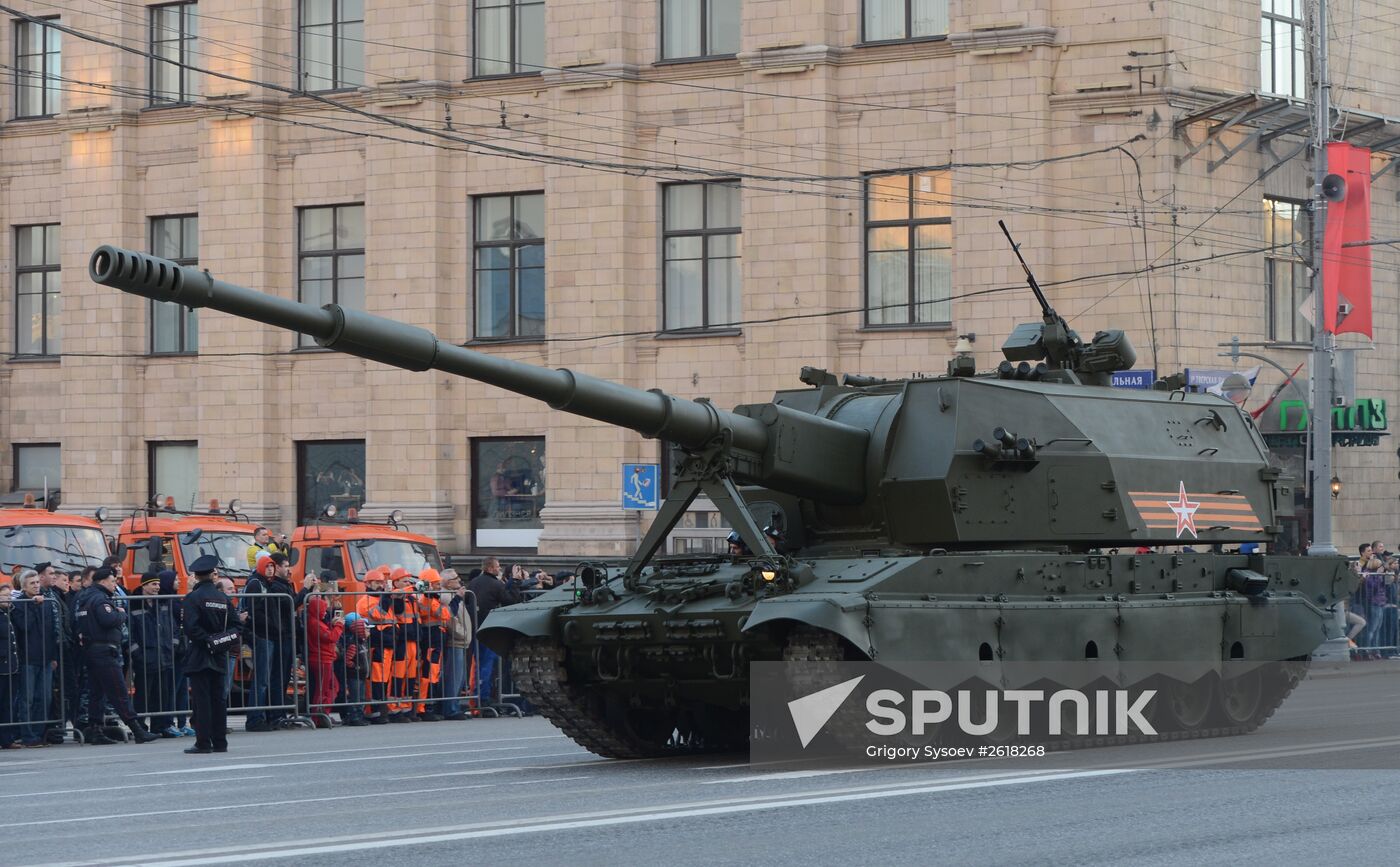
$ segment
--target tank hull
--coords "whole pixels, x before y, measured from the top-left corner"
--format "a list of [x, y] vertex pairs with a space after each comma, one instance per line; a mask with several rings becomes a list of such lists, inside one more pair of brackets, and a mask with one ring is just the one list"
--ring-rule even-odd
[[[617, 588], [604, 603], [577, 603], [570, 591], [555, 591], [528, 603], [495, 610], [481, 628], [483, 641], [516, 657], [517, 687], [583, 746], [609, 756], [655, 755], [677, 750], [742, 748], [749, 732], [749, 666], [755, 662], [810, 659], [814, 641], [844, 660], [872, 660], [885, 664], [980, 661], [992, 668], [1030, 662], [1066, 662], [1089, 659], [1125, 664], [1166, 663], [1206, 675], [1230, 661], [1263, 662], [1302, 660], [1337, 631], [1329, 606], [1349, 593], [1354, 581], [1343, 559], [1217, 554], [1085, 555], [1014, 551], [926, 556], [805, 559], [807, 580], [788, 592], [734, 593], [755, 565], [742, 562], [710, 564], [708, 575], [671, 576], [662, 564], [633, 591]], [[1242, 592], [1231, 588], [1232, 570], [1266, 576], [1269, 584]], [[675, 735], [688, 729], [695, 735], [678, 742]]]

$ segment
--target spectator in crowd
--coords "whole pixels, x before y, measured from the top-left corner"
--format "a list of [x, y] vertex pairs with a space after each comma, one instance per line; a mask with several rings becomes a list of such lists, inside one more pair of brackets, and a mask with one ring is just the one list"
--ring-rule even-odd
[[[228, 654], [224, 693], [226, 702], [230, 700], [238, 659], [243, 655], [243, 650], [247, 645], [246, 637], [240, 644], [239, 648]], [[236, 588], [231, 578], [221, 576], [214, 582], [217, 589], [233, 600], [237, 601]]]
[[260, 553], [280, 553], [286, 556], [291, 549], [286, 534], [281, 535], [275, 542], [270, 530], [262, 525], [254, 529], [253, 543], [247, 551], [247, 562], [249, 570], [255, 570]]
[[366, 593], [357, 600], [357, 611], [366, 626], [368, 634], [367, 642], [370, 655], [369, 678], [371, 708], [367, 720], [374, 725], [385, 724], [390, 720], [389, 699], [391, 689], [396, 621], [392, 611], [392, 598], [387, 591], [389, 568], [382, 566], [368, 571], [365, 576]]
[[172, 714], [175, 708], [176, 658], [176, 631], [173, 600], [156, 599], [160, 588], [160, 575], [152, 571], [142, 575], [139, 595], [131, 601], [130, 624], [132, 637], [131, 664], [135, 689], [136, 711], [147, 718], [150, 729], [167, 738], [180, 737], [180, 732], [174, 729]]
[[[188, 680], [184, 672], [182, 662], [186, 649], [186, 642], [182, 626], [183, 609], [177, 600], [169, 599], [176, 636], [176, 674], [174, 691], [175, 701], [175, 715], [173, 728], [182, 736], [195, 737], [195, 731], [188, 723], [189, 699]], [[159, 595], [166, 597], [178, 596], [178, 574], [172, 570], [165, 569], [158, 572], [159, 584]]]
[[26, 570], [20, 574], [21, 590], [12, 607], [11, 620], [18, 650], [18, 695], [13, 706], [13, 718], [20, 726], [21, 741], [25, 747], [47, 746], [44, 738], [45, 721], [55, 673], [58, 667], [59, 645], [59, 625], [53, 602], [41, 593], [39, 574], [33, 570]]
[[[84, 668], [74, 618], [75, 611], [73, 605], [77, 594], [71, 590], [72, 585], [69, 573], [57, 569], [51, 580], [51, 591], [45, 594], [54, 600], [63, 623], [63, 633], [59, 668], [55, 681], [55, 693], [50, 714], [51, 718], [64, 721], [73, 726], [75, 743], [80, 739], [79, 714], [80, 671]], [[63, 726], [58, 724], [46, 732], [49, 743], [59, 744], [63, 742]], [[72, 575], [77, 576], [76, 570]]]
[[441, 574], [443, 591], [442, 596], [448, 608], [447, 632], [443, 660], [443, 696], [442, 713], [445, 720], [465, 720], [468, 716], [461, 709], [461, 697], [466, 684], [467, 668], [467, 654], [473, 635], [473, 627], [465, 584], [454, 569], [446, 569]]
[[340, 640], [339, 657], [337, 661], [337, 677], [342, 678], [343, 702], [341, 709], [341, 725], [356, 727], [370, 725], [365, 713], [365, 683], [370, 674], [371, 664], [368, 645], [369, 628], [366, 620], [357, 612], [344, 613], [344, 630]]
[[246, 730], [252, 732], [269, 731], [278, 726], [285, 716], [285, 711], [272, 708], [284, 703], [295, 651], [293, 604], [294, 591], [289, 579], [290, 573], [287, 555], [277, 552], [259, 560], [259, 569], [248, 581], [239, 604], [240, 610], [247, 613], [253, 639], [253, 684], [246, 721]]
[[13, 605], [9, 591], [0, 591], [0, 749], [21, 749], [19, 730], [13, 725], [17, 677], [19, 669], [18, 649], [10, 617]]
[[306, 602], [307, 652], [307, 667], [309, 686], [311, 693], [310, 710], [317, 728], [330, 728], [329, 712], [335, 701], [338, 685], [334, 670], [339, 642], [344, 630], [343, 617], [330, 611], [326, 598], [321, 595], [312, 595]]
[[1374, 556], [1370, 556], [1361, 561], [1361, 582], [1357, 591], [1367, 625], [1361, 641], [1364, 656], [1368, 659], [1380, 659], [1380, 648], [1382, 644], [1382, 629], [1387, 598], [1386, 575], [1382, 570], [1382, 561]]
[[441, 699], [442, 655], [445, 648], [446, 627], [450, 614], [446, 605], [440, 598], [441, 577], [435, 568], [427, 567], [420, 573], [415, 601], [418, 626], [419, 669], [416, 694], [419, 700], [415, 711], [422, 721], [442, 721], [440, 701], [428, 704], [430, 698]]
[[[518, 581], [508, 580], [502, 575], [499, 560], [495, 558], [488, 558], [482, 562], [481, 572], [468, 585], [476, 600], [477, 610], [477, 630], [485, 622], [490, 613], [498, 607], [520, 602], [523, 598], [523, 588]], [[478, 707], [486, 707], [492, 704], [495, 675], [498, 657], [492, 650], [478, 641], [477, 692]]]
[[399, 723], [418, 721], [414, 700], [416, 695], [419, 671], [418, 616], [413, 590], [416, 580], [409, 571], [401, 567], [392, 572], [390, 576], [394, 593], [390, 594], [391, 611], [395, 620], [391, 692], [391, 699], [397, 697], [400, 701], [391, 703], [389, 721]]
[[[59, 570], [49, 562], [40, 562], [34, 567], [40, 578], [40, 593], [52, 603], [45, 606], [46, 611], [54, 618], [58, 644], [57, 664], [46, 701], [44, 715], [46, 719], [56, 721], [66, 719], [63, 704], [63, 688], [70, 669], [74, 667], [75, 660], [70, 659], [68, 651], [73, 641], [72, 612], [65, 604], [56, 587]], [[50, 722], [44, 725], [44, 738], [49, 745], [63, 744], [63, 729], [61, 724]]]

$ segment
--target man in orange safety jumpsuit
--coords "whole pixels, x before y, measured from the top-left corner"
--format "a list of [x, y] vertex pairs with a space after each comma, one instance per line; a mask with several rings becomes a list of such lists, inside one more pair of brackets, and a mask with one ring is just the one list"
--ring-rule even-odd
[[393, 614], [391, 599], [386, 592], [389, 568], [382, 566], [371, 570], [365, 576], [366, 594], [357, 600], [356, 611], [366, 622], [370, 630], [368, 641], [370, 649], [370, 707], [366, 719], [373, 724], [389, 723], [390, 707], [389, 700], [394, 653], [394, 637], [397, 620]]

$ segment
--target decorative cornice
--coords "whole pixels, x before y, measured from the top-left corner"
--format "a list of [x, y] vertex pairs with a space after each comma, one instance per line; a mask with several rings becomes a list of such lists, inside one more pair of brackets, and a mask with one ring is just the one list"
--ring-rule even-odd
[[637, 65], [622, 63], [598, 63], [557, 70], [545, 71], [541, 77], [547, 87], [574, 87], [591, 86], [606, 87], [620, 81], [640, 81], [640, 69]]
[[840, 63], [844, 57], [852, 52], [852, 48], [824, 45], [804, 45], [779, 47], [751, 52], [743, 52], [737, 55], [741, 67], [746, 70], [759, 71], [767, 71], [771, 74], [777, 70], [788, 70], [797, 71], [796, 67], [822, 65], [832, 65]]
[[1057, 28], [1045, 26], [1038, 27], [1019, 27], [949, 34], [948, 41], [955, 50], [972, 52], [1034, 47], [1056, 45]]

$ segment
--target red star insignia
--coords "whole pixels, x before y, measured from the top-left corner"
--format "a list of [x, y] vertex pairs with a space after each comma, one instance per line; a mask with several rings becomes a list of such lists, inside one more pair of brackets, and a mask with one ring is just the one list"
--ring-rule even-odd
[[1200, 502], [1193, 502], [1188, 500], [1183, 481], [1179, 488], [1179, 497], [1177, 501], [1170, 501], [1166, 503], [1177, 518], [1176, 537], [1181, 538], [1183, 531], [1188, 531], [1194, 539], [1198, 537], [1195, 525], [1194, 516], [1200, 506]]

